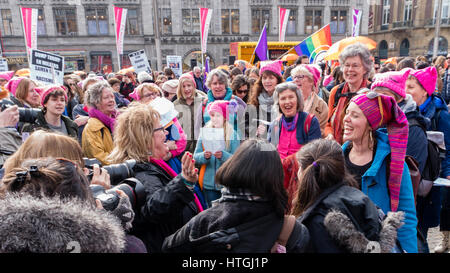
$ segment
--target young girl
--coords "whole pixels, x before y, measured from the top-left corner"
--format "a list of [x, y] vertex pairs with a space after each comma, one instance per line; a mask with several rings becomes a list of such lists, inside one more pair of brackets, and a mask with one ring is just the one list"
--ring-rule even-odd
[[[223, 128], [224, 134], [225, 149], [221, 151], [217, 151], [213, 154], [211, 151], [205, 150], [203, 143], [206, 139], [203, 139], [203, 134], [200, 134], [194, 154], [194, 159], [198, 164], [205, 165], [204, 172], [203, 179], [201, 179], [202, 173], [202, 169], [200, 172], [199, 182], [202, 188], [204, 196], [209, 207], [211, 207], [211, 202], [221, 197], [220, 191], [220, 187], [215, 184], [215, 175], [220, 166], [232, 156], [240, 144], [237, 132], [234, 130], [232, 125], [228, 122], [230, 113], [230, 111], [233, 111], [232, 106], [229, 101], [218, 100], [208, 105], [207, 110], [211, 118], [210, 122], [207, 122], [204, 128]], [[208, 140], [211, 141], [218, 141], [216, 140]]]

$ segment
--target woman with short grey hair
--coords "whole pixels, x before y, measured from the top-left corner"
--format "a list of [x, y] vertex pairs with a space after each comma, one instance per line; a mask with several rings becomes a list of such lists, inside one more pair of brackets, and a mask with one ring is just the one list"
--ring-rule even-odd
[[343, 74], [344, 82], [336, 86], [331, 90], [328, 105], [329, 109], [328, 114], [328, 122], [325, 128], [324, 136], [325, 135], [327, 139], [334, 139], [342, 145], [343, 141], [342, 131], [343, 133], [343, 124], [342, 119], [344, 115], [342, 114], [352, 97], [356, 95], [358, 91], [367, 88], [368, 84], [368, 78], [374, 66], [371, 54], [367, 46], [360, 43], [356, 43], [346, 47], [339, 56], [339, 61]]
[[105, 159], [113, 149], [112, 135], [114, 130], [114, 126], [115, 120], [118, 114], [116, 107], [114, 94], [112, 89], [108, 83], [102, 81], [94, 84], [89, 87], [85, 95], [85, 102], [89, 107], [89, 119], [87, 124], [82, 133], [82, 147], [84, 155], [89, 158], [96, 158], [104, 165], [110, 163]]

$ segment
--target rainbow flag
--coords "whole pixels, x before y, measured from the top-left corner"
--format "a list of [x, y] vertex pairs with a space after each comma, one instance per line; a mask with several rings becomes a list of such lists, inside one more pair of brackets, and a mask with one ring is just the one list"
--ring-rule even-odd
[[330, 25], [328, 24], [307, 38], [302, 41], [301, 43], [294, 47], [294, 48], [298, 56], [304, 55], [308, 56], [310, 60], [310, 63], [314, 63], [317, 56], [321, 54], [326, 52], [332, 44], [331, 38]]

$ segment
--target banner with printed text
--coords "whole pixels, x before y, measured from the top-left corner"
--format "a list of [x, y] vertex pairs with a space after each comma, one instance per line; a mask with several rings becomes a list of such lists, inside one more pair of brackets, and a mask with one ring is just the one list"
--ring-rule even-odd
[[284, 42], [285, 41], [285, 37], [287, 25], [289, 17], [290, 10], [279, 7], [279, 40], [280, 42]]
[[126, 23], [127, 9], [114, 6], [114, 17], [116, 41], [116, 46], [117, 50], [118, 60], [119, 69], [121, 69], [121, 54], [123, 54], [123, 45], [125, 30]]
[[207, 44], [208, 32], [213, 10], [212, 9], [204, 8], [200, 8], [200, 25], [201, 45], [201, 49], [202, 53], [206, 53]]
[[37, 29], [38, 9], [20, 7], [24, 35], [28, 58], [30, 57], [31, 49], [36, 49], [37, 47]]

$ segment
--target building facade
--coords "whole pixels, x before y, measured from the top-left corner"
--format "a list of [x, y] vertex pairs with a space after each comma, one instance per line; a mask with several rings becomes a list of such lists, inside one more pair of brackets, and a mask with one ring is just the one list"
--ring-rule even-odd
[[[400, 56], [410, 56], [415, 57], [421, 55], [431, 58], [433, 54], [434, 39], [438, 5], [438, 0], [372, 0], [369, 13], [369, 36], [377, 42], [377, 49], [374, 55], [384, 59]], [[439, 41], [438, 54], [446, 56], [448, 52], [448, 42], [450, 38], [450, 0], [443, 0], [441, 14], [441, 24]]]
[[[368, 35], [368, 22], [369, 4], [368, 0], [242, 0], [157, 0], [159, 28], [163, 66], [167, 55], [175, 55], [182, 56], [184, 69], [189, 69], [192, 61], [201, 62], [200, 47], [200, 30], [199, 7], [212, 8], [213, 13], [208, 36], [207, 51], [212, 67], [228, 62], [231, 42], [248, 41], [257, 41], [264, 23], [268, 23], [268, 41], [278, 41], [278, 6], [291, 9], [286, 34], [286, 41], [300, 41], [330, 22], [333, 43], [351, 34], [352, 23], [352, 8], [363, 10], [363, 18], [361, 26], [361, 35]], [[122, 7], [128, 9], [124, 43], [124, 56], [122, 56], [122, 67], [130, 66], [127, 54], [144, 48], [152, 67], [157, 68], [156, 55], [153, 0], [0, 0], [1, 36], [3, 55], [7, 59], [11, 69], [28, 67], [19, 6], [39, 9], [37, 49], [56, 53], [65, 57], [66, 71], [77, 70], [98, 71], [106, 65], [111, 70], [118, 71], [118, 62], [115, 43], [114, 20], [113, 6]]]

